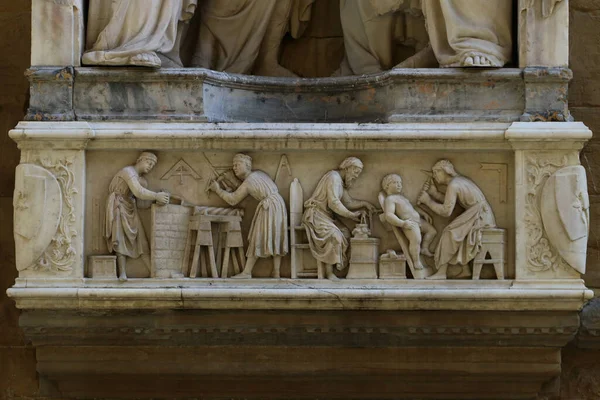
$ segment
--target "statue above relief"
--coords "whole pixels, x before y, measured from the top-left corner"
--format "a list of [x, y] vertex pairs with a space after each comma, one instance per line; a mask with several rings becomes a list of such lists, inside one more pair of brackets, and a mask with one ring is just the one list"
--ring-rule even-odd
[[[82, 60], [85, 65], [164, 67], [199, 67], [225, 72], [263, 76], [296, 77], [295, 73], [289, 70], [295, 63], [280, 65], [281, 51], [287, 42], [283, 38], [297, 39], [302, 37], [309, 23], [316, 27], [325, 24], [335, 25], [332, 14], [341, 26], [336, 33], [338, 40], [343, 40], [344, 56], [334, 76], [372, 74], [396, 68], [476, 67], [501, 67], [512, 60], [512, 0], [339, 0], [339, 10], [326, 12], [326, 18], [313, 5], [316, 0], [122, 0], [111, 1], [90, 0], [87, 48]], [[298, 51], [306, 52], [306, 57], [316, 57], [321, 48], [315, 42], [298, 47]], [[306, 39], [319, 41], [318, 35]], [[329, 64], [336, 63], [335, 59], [327, 58]]]

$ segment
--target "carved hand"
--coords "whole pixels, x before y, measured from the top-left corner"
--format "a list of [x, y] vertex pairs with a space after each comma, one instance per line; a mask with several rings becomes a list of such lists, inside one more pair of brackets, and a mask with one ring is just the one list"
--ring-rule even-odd
[[216, 192], [221, 188], [218, 182], [217, 181], [213, 181], [209, 186], [209, 189]]
[[166, 192], [158, 192], [156, 195], [155, 199], [158, 205], [165, 205], [169, 203], [170, 199], [170, 194]]
[[417, 230], [419, 228], [419, 224], [414, 222], [414, 221], [407, 220], [405, 221], [404, 222], [403, 229], [413, 230]]
[[426, 204], [428, 203], [430, 199], [430, 195], [425, 191], [421, 191], [421, 192], [417, 200], [417, 204]]
[[365, 215], [365, 212], [363, 211], [357, 211], [353, 213], [352, 221], [353, 220], [357, 222], [360, 222], [363, 215]]
[[362, 203], [362, 207], [366, 208], [370, 213], [375, 213], [377, 210], [377, 208], [372, 204], [366, 201], [363, 201]]

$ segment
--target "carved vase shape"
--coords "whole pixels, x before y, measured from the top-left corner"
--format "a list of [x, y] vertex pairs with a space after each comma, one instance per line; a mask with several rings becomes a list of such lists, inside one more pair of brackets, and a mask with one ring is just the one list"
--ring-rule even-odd
[[589, 201], [586, 187], [587, 183], [585, 169], [581, 166], [568, 166], [557, 171], [546, 181], [541, 194], [541, 213], [545, 231], [549, 240], [566, 262], [578, 272], [585, 273], [587, 244], [589, 228]]
[[16, 248], [16, 266], [19, 271], [29, 268], [41, 257], [50, 244], [58, 229], [62, 210], [62, 195], [59, 183], [52, 173], [41, 167], [31, 164], [20, 164], [16, 169], [16, 174], [14, 198], [14, 236]]

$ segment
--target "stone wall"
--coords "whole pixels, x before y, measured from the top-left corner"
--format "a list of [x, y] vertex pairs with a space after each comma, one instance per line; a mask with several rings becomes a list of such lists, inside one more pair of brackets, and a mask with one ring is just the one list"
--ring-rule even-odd
[[31, 0], [1, 0], [0, 5], [0, 187], [0, 399], [35, 396], [38, 387], [35, 368], [35, 353], [32, 347], [28, 346], [22, 333], [18, 327], [19, 313], [10, 299], [6, 295], [5, 291], [13, 284], [16, 277], [13, 234], [12, 199], [14, 183], [14, 170], [19, 160], [19, 154], [14, 142], [8, 138], [7, 132], [23, 117], [28, 97], [28, 83], [23, 73], [30, 64], [30, 16]]
[[[0, 223], [0, 399], [36, 398], [38, 384], [35, 369], [35, 353], [32, 347], [28, 346], [18, 326], [19, 313], [5, 294], [5, 290], [12, 285], [17, 274], [14, 265], [14, 246], [12, 236], [12, 199], [14, 169], [18, 162], [18, 150], [6, 133], [22, 118], [27, 100], [27, 82], [23, 73], [29, 64], [30, 0], [0, 0]], [[586, 281], [589, 287], [600, 289], [600, 223], [600, 163], [600, 77], [600, 0], [571, 0], [571, 66], [575, 77], [570, 88], [570, 102], [572, 113], [577, 120], [582, 121], [597, 134], [588, 145], [582, 155], [582, 164], [587, 168], [593, 225], [589, 245], [588, 270]], [[577, 349], [574, 345], [563, 350], [563, 375], [561, 381], [562, 399], [583, 400], [600, 398], [600, 351]], [[332, 50], [333, 57], [339, 58], [339, 40], [323, 40], [321, 45]], [[315, 37], [329, 37], [329, 34], [314, 33]], [[323, 75], [330, 71], [319, 70]]]

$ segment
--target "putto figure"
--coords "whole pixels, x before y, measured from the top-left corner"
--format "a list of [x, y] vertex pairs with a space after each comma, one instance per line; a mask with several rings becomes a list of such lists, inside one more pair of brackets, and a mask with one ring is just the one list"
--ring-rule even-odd
[[[455, 208], [457, 202], [465, 211], [453, 220], [442, 232], [435, 253], [435, 264], [438, 272], [426, 279], [446, 279], [448, 264], [460, 265], [464, 268], [457, 277], [461, 278], [470, 276], [468, 269], [468, 263], [474, 258], [481, 248], [482, 229], [497, 227], [492, 209], [479, 187], [469, 179], [458, 174], [450, 160], [439, 160], [432, 168], [434, 186], [429, 179], [425, 184], [418, 198], [418, 204], [424, 204], [437, 214], [444, 217], [449, 217]], [[447, 185], [447, 189], [445, 194], [440, 193], [434, 185]]]
[[385, 193], [385, 197], [382, 202], [385, 221], [391, 225], [400, 228], [408, 240], [410, 257], [416, 269], [424, 269], [420, 259], [420, 254], [432, 257], [434, 257], [429, 248], [437, 233], [435, 228], [432, 224], [431, 217], [419, 208], [415, 209], [407, 198], [402, 195], [402, 178], [396, 174], [389, 174], [384, 177], [381, 184], [382, 188]]
[[273, 271], [271, 277], [280, 278], [281, 259], [288, 253], [288, 226], [287, 212], [284, 200], [279, 193], [276, 185], [266, 172], [258, 170], [252, 171], [252, 158], [243, 154], [236, 154], [233, 159], [233, 168], [235, 175], [243, 181], [241, 185], [234, 192], [230, 193], [224, 190], [217, 181], [211, 182], [210, 189], [214, 191], [224, 200], [232, 206], [237, 204], [250, 195], [259, 202], [252, 221], [248, 237], [248, 246], [246, 263], [243, 271], [232, 278], [251, 279], [254, 266], [258, 258], [273, 257]]
[[156, 192], [146, 189], [147, 183], [143, 176], [151, 171], [157, 162], [157, 156], [149, 152], [143, 152], [138, 158], [135, 165], [125, 167], [114, 176], [109, 186], [109, 196], [107, 202], [105, 222], [105, 237], [109, 251], [116, 253], [119, 278], [122, 282], [127, 280], [126, 268], [126, 257], [136, 259], [141, 257], [148, 270], [148, 276], [150, 273], [149, 244], [142, 224], [138, 214], [136, 200], [156, 201], [160, 206], [169, 203], [170, 195], [165, 192]]
[[363, 163], [357, 157], [348, 157], [340, 165], [338, 170], [331, 170], [322, 177], [311, 197], [304, 204], [303, 224], [306, 230], [312, 255], [321, 263], [325, 264], [327, 279], [338, 279], [333, 271], [333, 265], [339, 270], [345, 269], [348, 262], [347, 254], [349, 243], [350, 232], [344, 225], [334, 219], [336, 215], [354, 220], [358, 222], [366, 211], [350, 211], [365, 208], [371, 212], [375, 212], [376, 207], [368, 202], [351, 198], [346, 189], [350, 188], [355, 180], [359, 177], [363, 169]]

